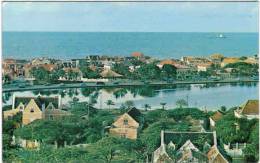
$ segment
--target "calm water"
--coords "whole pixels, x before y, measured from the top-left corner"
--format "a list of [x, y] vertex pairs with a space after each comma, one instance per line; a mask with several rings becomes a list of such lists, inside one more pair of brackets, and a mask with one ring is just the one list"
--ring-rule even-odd
[[4, 58], [10, 57], [24, 59], [29, 59], [35, 57], [44, 56], [54, 58], [84, 58], [86, 55], [93, 54], [116, 55], [129, 56], [131, 52], [140, 51], [147, 55], [159, 58], [166, 58], [170, 57], [175, 58], [179, 58], [186, 55], [201, 56], [207, 56], [213, 53], [221, 53], [227, 56], [245, 56], [258, 54], [258, 33], [223, 33], [227, 38], [216, 38], [217, 33], [138, 33], [118, 33], [114, 32], [102, 33], [95, 32], [91, 33], [83, 32], [84, 33], [74, 32], [3, 32], [3, 54]]
[[221, 106], [225, 106], [230, 107], [237, 106], [243, 103], [249, 99], [258, 99], [258, 91], [259, 87], [258, 83], [241, 83], [237, 84], [202, 84], [182, 85], [163, 87], [139, 87], [117, 88], [98, 89], [96, 88], [82, 88], [61, 90], [41, 91], [28, 91], [22, 92], [4, 93], [3, 96], [4, 105], [8, 105], [12, 103], [12, 94], [25, 96], [30, 95], [35, 95], [39, 94], [51, 96], [60, 94], [62, 97], [62, 104], [68, 104], [73, 101], [73, 98], [76, 97], [81, 101], [88, 101], [88, 96], [98, 93], [97, 102], [95, 105], [98, 108], [109, 108], [106, 104], [106, 100], [112, 100], [115, 104], [114, 108], [119, 108], [121, 104], [128, 100], [133, 101], [136, 107], [140, 108], [144, 108], [144, 104], [148, 104], [152, 106], [152, 109], [161, 108], [160, 103], [165, 102], [167, 103], [166, 108], [172, 108], [176, 106], [175, 104], [176, 100], [181, 99], [188, 100], [190, 106], [198, 107], [204, 109], [213, 110], [217, 109]]

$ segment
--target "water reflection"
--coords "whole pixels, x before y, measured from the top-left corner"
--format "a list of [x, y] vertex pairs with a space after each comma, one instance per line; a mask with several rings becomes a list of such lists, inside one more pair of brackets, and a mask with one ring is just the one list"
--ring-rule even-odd
[[51, 96], [60, 95], [62, 98], [62, 104], [68, 104], [74, 101], [89, 102], [90, 100], [94, 100], [94, 106], [98, 108], [108, 108], [107, 104], [106, 104], [108, 100], [112, 100], [116, 104], [111, 107], [118, 108], [127, 101], [133, 101], [134, 105], [139, 108], [144, 108], [145, 104], [149, 104], [152, 109], [161, 108], [161, 103], [166, 103], [165, 108], [172, 108], [176, 106], [176, 101], [180, 99], [187, 100], [190, 106], [199, 107], [205, 109], [216, 109], [224, 105], [228, 107], [236, 106], [244, 102], [248, 99], [258, 99], [258, 83], [233, 83], [229, 84], [225, 83], [217, 84], [213, 83], [207, 84], [182, 84], [170, 86], [150, 86], [107, 88], [74, 88], [55, 90], [41, 90], [18, 92], [9, 92], [3, 93], [2, 99], [4, 105], [10, 105], [12, 102], [12, 95], [27, 96], [34, 96], [40, 94], [46, 96]]

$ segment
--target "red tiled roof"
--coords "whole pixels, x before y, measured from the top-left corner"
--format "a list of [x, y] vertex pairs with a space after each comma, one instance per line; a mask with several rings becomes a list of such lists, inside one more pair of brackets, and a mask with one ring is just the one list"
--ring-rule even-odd
[[259, 114], [259, 100], [249, 100], [246, 102], [247, 103], [241, 106], [241, 113], [243, 114], [252, 115]]
[[143, 53], [139, 52], [133, 52], [132, 55], [132, 57], [143, 57], [144, 56]]
[[215, 122], [221, 119], [223, 115], [223, 114], [218, 111], [215, 113], [213, 113], [215, 114], [210, 117], [214, 122], [215, 120]]
[[44, 64], [39, 67], [43, 67], [45, 70], [50, 71], [51, 71], [57, 67], [56, 65], [52, 64]]

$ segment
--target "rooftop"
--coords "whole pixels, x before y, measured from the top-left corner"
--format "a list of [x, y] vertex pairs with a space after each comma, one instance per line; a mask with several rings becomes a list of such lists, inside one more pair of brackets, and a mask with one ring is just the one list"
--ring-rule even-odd
[[245, 104], [241, 105], [240, 109], [241, 107], [240, 112], [243, 114], [252, 115], [259, 114], [259, 100], [248, 100]]

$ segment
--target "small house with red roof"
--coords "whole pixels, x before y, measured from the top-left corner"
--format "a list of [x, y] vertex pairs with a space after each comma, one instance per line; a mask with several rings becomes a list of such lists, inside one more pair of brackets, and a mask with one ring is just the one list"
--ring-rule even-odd
[[259, 116], [259, 100], [248, 100], [246, 103], [238, 107], [234, 112], [234, 113], [237, 118], [241, 118], [244, 117], [248, 119], [252, 119], [257, 118], [258, 120]]
[[216, 122], [220, 120], [222, 117], [223, 115], [224, 114], [219, 111], [215, 112], [212, 116], [211, 115], [209, 119], [210, 121], [210, 127], [213, 128], [215, 127]]

